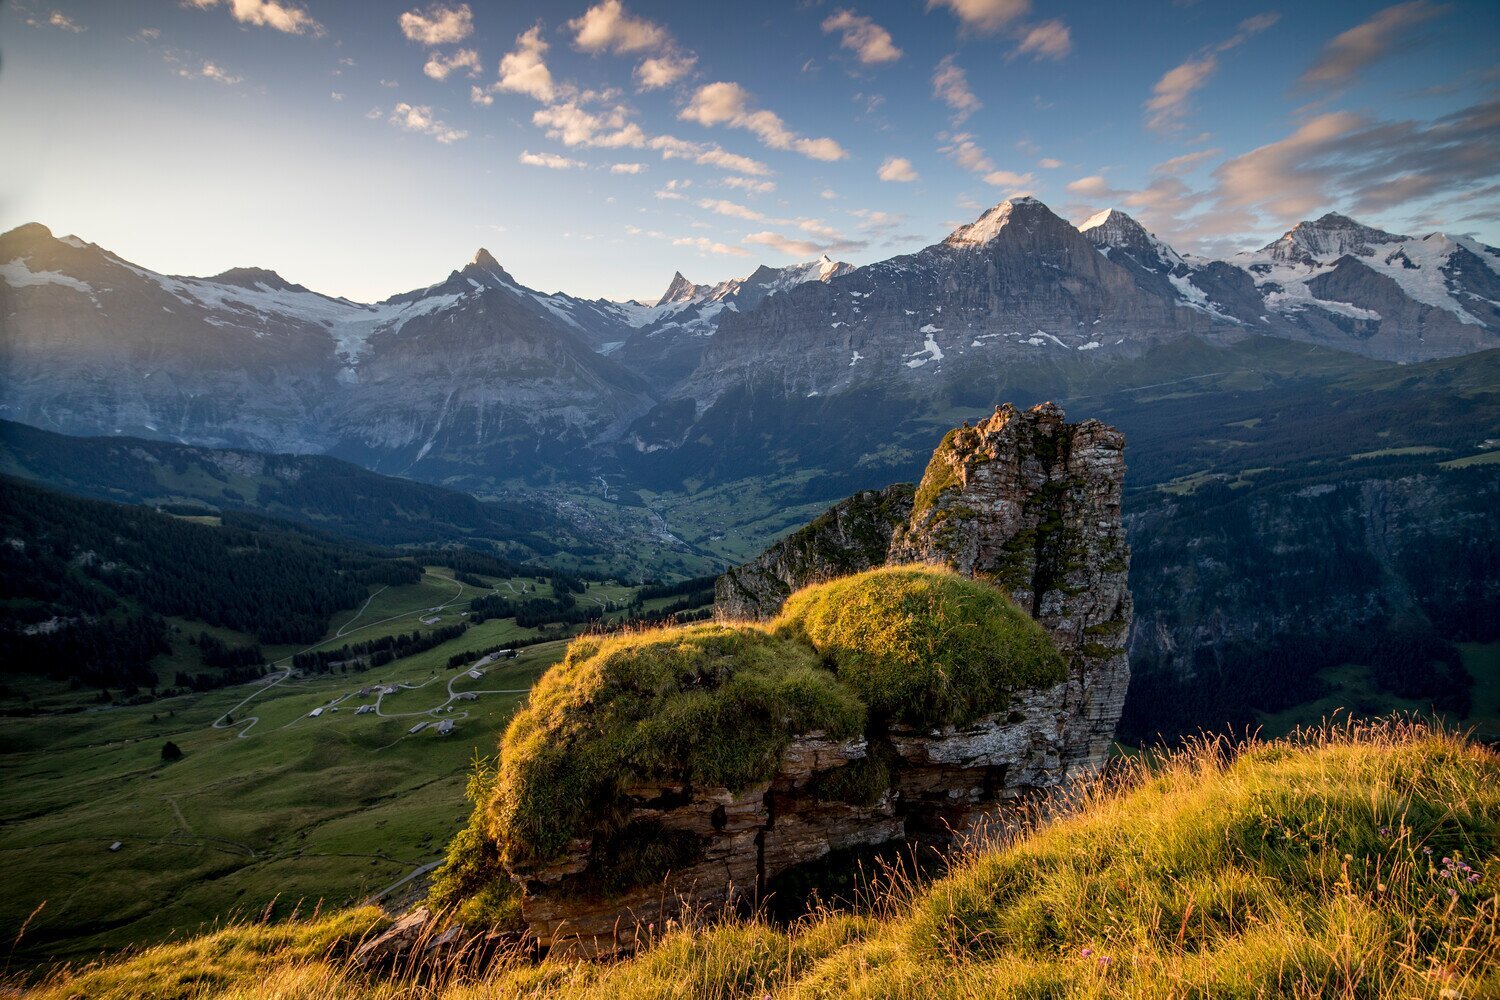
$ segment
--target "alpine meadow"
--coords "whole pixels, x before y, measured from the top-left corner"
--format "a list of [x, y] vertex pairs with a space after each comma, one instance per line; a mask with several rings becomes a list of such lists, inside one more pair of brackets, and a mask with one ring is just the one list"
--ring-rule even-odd
[[634, 0], [9, 0], [0, 9], [0, 863], [0, 994], [20, 1000], [1155, 1000], [1500, 1000], [1500, 7], [1477, 0], [1339, 0], [1297, 7], [1211, 0], [775, 0], [761, 4]]

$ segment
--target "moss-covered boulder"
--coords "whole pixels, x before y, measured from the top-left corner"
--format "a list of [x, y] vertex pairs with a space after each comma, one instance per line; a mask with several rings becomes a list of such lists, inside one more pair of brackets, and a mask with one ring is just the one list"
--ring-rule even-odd
[[616, 834], [629, 812], [622, 798], [632, 786], [666, 783], [737, 790], [771, 778], [783, 750], [795, 735], [820, 730], [835, 739], [855, 738], [865, 727], [865, 708], [856, 695], [821, 664], [815, 651], [794, 635], [774, 634], [757, 626], [705, 624], [609, 637], [586, 637], [573, 641], [563, 662], [546, 673], [505, 732], [501, 745], [501, 765], [489, 804], [489, 831], [506, 866], [541, 863], [562, 853], [577, 838]]
[[1066, 662], [1042, 627], [993, 586], [933, 567], [887, 567], [804, 588], [789, 599], [774, 627], [779, 634], [805, 638], [868, 707], [874, 719], [921, 727], [964, 725], [986, 714], [1004, 711], [1016, 689], [1046, 688], [1067, 678]]

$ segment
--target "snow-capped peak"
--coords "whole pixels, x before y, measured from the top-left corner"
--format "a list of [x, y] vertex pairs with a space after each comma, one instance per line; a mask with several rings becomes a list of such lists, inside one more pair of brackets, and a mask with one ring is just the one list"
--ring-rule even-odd
[[494, 256], [485, 248], [481, 247], [475, 253], [471, 259], [470, 266], [481, 268], [487, 270], [504, 270]]
[[1006, 200], [984, 212], [976, 221], [955, 230], [945, 241], [949, 246], [983, 246], [996, 238], [1010, 221], [1018, 209], [1046, 208], [1041, 201], [1028, 196]]
[[1153, 255], [1170, 269], [1183, 262], [1181, 256], [1168, 244], [1149, 232], [1136, 220], [1128, 214], [1112, 208], [1099, 213], [1082, 223], [1077, 229], [1101, 250], [1120, 249], [1140, 251]]
[[676, 302], [686, 302], [694, 300], [706, 292], [708, 286], [698, 286], [688, 280], [681, 272], [677, 271], [667, 289], [655, 305], [659, 306]]
[[1364, 225], [1342, 214], [1328, 213], [1316, 220], [1300, 222], [1280, 238], [1261, 250], [1276, 260], [1300, 263], [1328, 260], [1350, 254], [1363, 257], [1375, 255], [1374, 245], [1407, 242], [1411, 237], [1391, 233]]

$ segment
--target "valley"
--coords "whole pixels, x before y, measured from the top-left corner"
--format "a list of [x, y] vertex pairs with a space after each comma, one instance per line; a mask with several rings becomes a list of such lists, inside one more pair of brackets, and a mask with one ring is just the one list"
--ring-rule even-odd
[[[468, 817], [463, 789], [476, 760], [494, 755], [495, 739], [539, 675], [562, 656], [565, 639], [536, 643], [538, 629], [517, 627], [514, 619], [491, 619], [423, 652], [380, 666], [313, 673], [289, 669], [294, 654], [423, 629], [420, 618], [462, 621], [473, 597], [492, 592], [551, 596], [551, 587], [535, 578], [482, 578], [482, 589], [459, 583], [448, 568], [428, 567], [417, 585], [372, 587], [367, 602], [335, 615], [315, 647], [265, 647], [274, 669], [259, 681], [120, 704], [101, 704], [86, 691], [10, 678], [0, 723], [0, 777], [8, 791], [0, 826], [0, 869], [27, 872], [24, 890], [9, 893], [0, 908], [0, 922], [27, 929], [14, 954], [18, 960], [80, 958], [133, 943], [171, 939], [234, 916], [310, 914], [423, 885], [402, 880], [440, 860], [447, 841]], [[627, 609], [638, 588], [605, 583], [589, 586], [586, 599]], [[452, 657], [527, 642], [511, 657], [449, 665]], [[190, 647], [174, 640], [174, 652], [157, 663], [158, 671], [192, 668]], [[642, 601], [637, 611], [659, 610], [674, 599], [663, 596]], [[182, 750], [181, 760], [165, 762], [161, 750], [168, 741]], [[178, 634], [197, 633], [200, 625], [179, 619]], [[248, 637], [218, 630], [220, 637], [243, 643]]]

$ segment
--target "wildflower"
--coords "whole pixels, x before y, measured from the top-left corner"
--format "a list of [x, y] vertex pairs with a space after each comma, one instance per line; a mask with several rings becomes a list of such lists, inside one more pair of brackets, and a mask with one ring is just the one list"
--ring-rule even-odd
[[1100, 968], [1106, 968], [1111, 964], [1112, 960], [1111, 956], [1100, 956], [1099, 961]]
[[1430, 847], [1423, 847], [1423, 853], [1427, 856], [1431, 856], [1433, 852]]
[[1088, 947], [1084, 947], [1081, 952], [1081, 956], [1085, 958], [1091, 957], [1093, 953], [1092, 949]]

